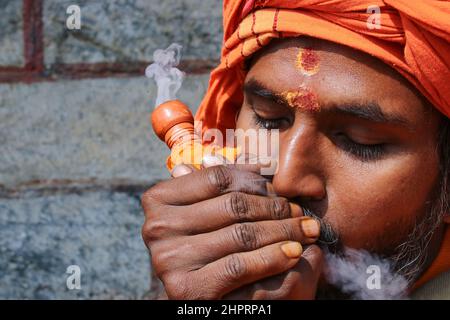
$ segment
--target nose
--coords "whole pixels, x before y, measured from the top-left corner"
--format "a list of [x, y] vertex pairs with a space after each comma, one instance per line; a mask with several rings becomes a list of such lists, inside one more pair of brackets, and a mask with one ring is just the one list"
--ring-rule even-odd
[[322, 200], [326, 195], [325, 173], [321, 154], [320, 139], [316, 129], [312, 126], [304, 125], [302, 126], [292, 127], [287, 131], [280, 135], [280, 141], [278, 169], [272, 180], [274, 190], [278, 195], [288, 198], [301, 198], [309, 200]]

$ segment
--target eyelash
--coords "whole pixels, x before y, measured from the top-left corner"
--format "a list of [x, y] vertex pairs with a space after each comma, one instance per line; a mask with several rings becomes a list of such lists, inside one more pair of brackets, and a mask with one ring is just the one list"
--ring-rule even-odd
[[256, 125], [261, 128], [269, 130], [277, 129], [281, 127], [282, 121], [285, 120], [280, 118], [278, 119], [266, 119], [262, 117], [261, 117], [255, 112], [253, 112], [253, 118]]
[[[384, 144], [374, 144], [370, 145], [357, 143], [344, 134], [338, 134], [343, 137], [343, 138], [339, 144], [342, 149], [349, 154], [365, 162], [374, 161], [379, 159], [383, 156], [385, 152], [385, 148]], [[277, 129], [281, 127], [282, 121], [285, 119], [266, 119], [260, 116], [255, 112], [253, 112], [253, 116], [255, 124], [259, 127], [268, 130]]]
[[349, 138], [346, 135], [340, 145], [343, 150], [351, 155], [356, 157], [361, 160], [365, 162], [374, 161], [380, 159], [385, 153], [385, 144], [374, 144], [370, 145], [357, 143]]

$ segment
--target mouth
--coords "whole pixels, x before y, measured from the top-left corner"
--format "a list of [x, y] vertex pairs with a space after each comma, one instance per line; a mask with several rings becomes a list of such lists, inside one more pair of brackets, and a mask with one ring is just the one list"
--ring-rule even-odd
[[306, 216], [312, 217], [320, 223], [320, 235], [317, 244], [321, 247], [326, 249], [330, 252], [335, 253], [339, 251], [342, 247], [342, 245], [339, 238], [339, 234], [333, 228], [330, 223], [328, 223], [324, 217], [318, 215], [307, 206], [302, 206], [305, 217]]

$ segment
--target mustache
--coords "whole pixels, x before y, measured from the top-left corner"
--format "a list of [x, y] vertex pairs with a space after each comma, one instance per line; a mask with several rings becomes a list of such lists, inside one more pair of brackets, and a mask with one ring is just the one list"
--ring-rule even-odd
[[342, 249], [342, 245], [339, 236], [338, 232], [332, 227], [330, 223], [326, 222], [325, 219], [320, 216], [307, 207], [303, 206], [303, 212], [305, 216], [311, 217], [318, 221], [320, 225], [320, 234], [319, 238], [317, 242], [319, 245], [321, 247], [328, 250], [329, 252], [336, 253]]

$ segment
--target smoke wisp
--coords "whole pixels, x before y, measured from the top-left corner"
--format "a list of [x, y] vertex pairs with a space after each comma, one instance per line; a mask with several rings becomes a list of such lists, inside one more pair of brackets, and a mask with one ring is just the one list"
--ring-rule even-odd
[[182, 84], [184, 77], [184, 73], [175, 67], [180, 64], [182, 46], [173, 42], [167, 49], [159, 49], [154, 52], [153, 57], [154, 62], [147, 67], [145, 71], [145, 76], [155, 80], [157, 87], [157, 96], [155, 104], [155, 107], [167, 101], [176, 99], [176, 95]]
[[337, 254], [326, 252], [325, 257], [327, 267], [325, 273], [328, 282], [353, 299], [366, 300], [380, 300], [405, 299], [408, 286], [408, 282], [405, 278], [394, 271], [391, 262], [376, 255], [363, 250], [357, 250], [349, 248], [344, 248], [341, 254]]

